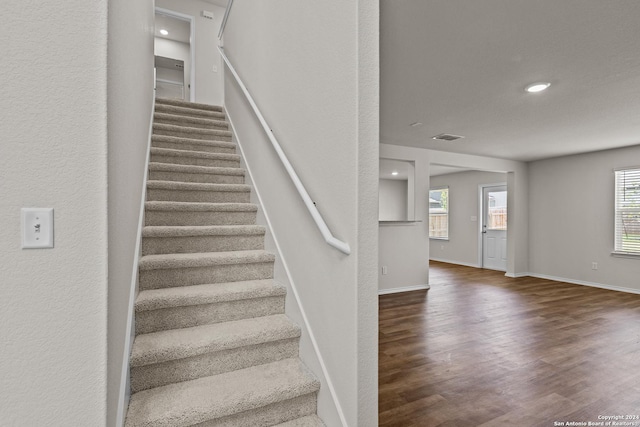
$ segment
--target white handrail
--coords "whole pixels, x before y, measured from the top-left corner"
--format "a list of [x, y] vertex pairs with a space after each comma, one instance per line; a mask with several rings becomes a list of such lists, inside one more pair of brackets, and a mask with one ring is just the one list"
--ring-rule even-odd
[[249, 92], [234, 68], [225, 54], [223, 47], [218, 47], [221, 56], [248, 100], [252, 108], [274, 148], [305, 204], [327, 244], [348, 255], [350, 254], [350, 246], [346, 243], [334, 237], [312, 200], [274, 135]]
[[225, 12], [221, 25], [218, 36], [218, 39], [221, 39], [224, 32], [229, 15], [233, 2], [233, 0], [228, 0], [227, 6], [225, 10]]

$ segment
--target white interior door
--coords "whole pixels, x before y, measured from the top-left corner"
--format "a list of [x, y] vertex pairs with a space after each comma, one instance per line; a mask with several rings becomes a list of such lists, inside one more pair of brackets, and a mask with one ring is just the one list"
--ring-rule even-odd
[[482, 225], [483, 255], [483, 268], [506, 271], [507, 263], [507, 189], [505, 185], [501, 186], [483, 187], [483, 221]]

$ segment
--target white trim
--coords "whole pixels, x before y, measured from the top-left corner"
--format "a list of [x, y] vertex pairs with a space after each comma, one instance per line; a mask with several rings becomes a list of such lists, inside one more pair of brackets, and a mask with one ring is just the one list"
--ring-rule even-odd
[[430, 285], [426, 284], [427, 285], [418, 285], [412, 286], [402, 287], [387, 289], [383, 289], [378, 291], [378, 295], [385, 295], [390, 294], [407, 292], [421, 290], [428, 290], [430, 289]]
[[218, 50], [224, 61], [250, 105], [283, 165], [314, 221], [326, 243], [348, 256], [351, 252], [349, 244], [334, 237], [297, 174], [281, 147], [267, 122], [249, 92], [247, 88], [224, 52], [223, 48], [218, 45]]
[[560, 282], [599, 288], [609, 290], [622, 292], [636, 294], [640, 294], [640, 289], [636, 289], [602, 284], [598, 283], [579, 280], [559, 277], [541, 274], [531, 273], [527, 274], [532, 277]]
[[525, 273], [505, 273], [506, 278], [507, 277], [514, 278], [519, 278], [523, 277], [532, 276], [532, 274], [528, 272], [523, 272]]
[[241, 143], [235, 130], [232, 118], [228, 111], [225, 111], [233, 135], [236, 140], [241, 156], [244, 161], [246, 171], [252, 184], [252, 188], [255, 193], [261, 208], [269, 230], [272, 237], [292, 290], [306, 329], [328, 387], [334, 404], [341, 421], [343, 427], [348, 426], [344, 412], [341, 406], [334, 386], [323, 358], [303, 305], [298, 293], [296, 286], [289, 268], [273, 229], [269, 216], [265, 208], [259, 191], [254, 181], [250, 166], [244, 154]]
[[483, 268], [476, 264], [456, 261], [438, 258], [430, 257], [429, 260], [432, 261], [440, 262], [458, 265], [476, 268]]
[[142, 187], [139, 217], [136, 242], [134, 253], [134, 258], [130, 288], [127, 322], [126, 330], [129, 332], [125, 338], [120, 384], [116, 422], [116, 427], [123, 427], [125, 422], [127, 405], [130, 397], [129, 372], [129, 363], [132, 344], [135, 337], [135, 321], [134, 314], [136, 293], [138, 285], [138, 265], [141, 252], [142, 229], [144, 225], [144, 218], [146, 194], [146, 186], [148, 175], [153, 125], [155, 106], [155, 90], [153, 95], [148, 137], [147, 151]]
[[154, 14], [158, 13], [190, 22], [190, 40], [189, 42], [191, 67], [190, 74], [190, 83], [188, 88], [189, 90], [190, 101], [195, 103], [195, 93], [196, 81], [195, 77], [196, 63], [196, 57], [195, 53], [196, 45], [196, 28], [195, 30], [196, 21], [194, 16], [159, 7], [154, 7]]
[[640, 258], [640, 253], [627, 252], [617, 251], [611, 251], [611, 256], [622, 258], [636, 259]]

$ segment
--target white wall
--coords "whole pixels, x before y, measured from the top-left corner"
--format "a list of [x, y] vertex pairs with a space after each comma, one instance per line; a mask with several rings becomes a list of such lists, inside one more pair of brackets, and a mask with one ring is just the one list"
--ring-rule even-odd
[[[481, 217], [480, 216], [480, 205], [479, 186], [486, 184], [506, 183], [508, 176], [504, 173], [499, 173], [476, 171], [462, 172], [431, 177], [431, 187], [438, 187], [445, 186], [449, 187], [449, 240], [430, 240], [430, 246], [429, 255], [431, 259], [471, 266], [480, 267], [479, 260], [479, 246]], [[472, 221], [471, 217], [475, 217], [476, 221]]]
[[[624, 288], [640, 293], [640, 259], [619, 258], [611, 255], [614, 242], [614, 168], [640, 165], [640, 146], [539, 161], [530, 164], [530, 270], [532, 274], [611, 287]], [[598, 270], [591, 270], [592, 262], [598, 262]]]
[[[191, 60], [190, 45], [185, 43], [158, 37], [154, 37], [154, 53], [155, 55], [184, 61], [184, 69], [181, 71], [172, 69], [174, 77], [177, 73], [181, 74], [180, 75], [179, 83], [184, 81], [185, 99], [190, 101], [191, 68]], [[157, 71], [157, 78], [165, 78], [167, 69], [159, 68]], [[172, 81], [177, 81], [173, 77]]]
[[[195, 17], [195, 65], [195, 82], [192, 82], [192, 90], [195, 89], [195, 102], [217, 105], [223, 105], [224, 88], [222, 64], [217, 48], [218, 42], [218, 33], [225, 9], [200, 0], [155, 0], [155, 6]], [[204, 10], [214, 12], [214, 20], [203, 18], [200, 13]], [[216, 73], [212, 71], [214, 66], [218, 68]]]
[[154, 17], [153, 2], [149, 0], [132, 2], [127, 0], [110, 0], [109, 5], [108, 106], [108, 131], [109, 145], [108, 149], [109, 257], [109, 297], [108, 358], [109, 362], [108, 403], [107, 426], [115, 425], [123, 364], [125, 353], [124, 345], [126, 337], [132, 333], [126, 328], [132, 279], [137, 268], [135, 248], [137, 238], [149, 128], [153, 98], [153, 43]]
[[[107, 65], [107, 1], [26, 2], [19, 0], [3, 0], [0, 18], [0, 44], [3, 48], [3, 65], [0, 69], [0, 109], [2, 116], [0, 123], [0, 179], [2, 190], [0, 201], [0, 286], [1, 290], [0, 305], [0, 424], [10, 426], [105, 426], [107, 378]], [[54, 249], [20, 250], [20, 207], [51, 207], [55, 209], [55, 245]]]
[[[225, 106], [234, 124], [272, 225], [300, 297], [348, 426], [377, 426], [377, 305], [375, 275], [377, 214], [378, 124], [378, 8], [370, 2], [328, 0], [322, 3], [304, 3], [288, 0], [274, 4], [236, 0], [225, 33], [225, 50], [249, 88], [334, 235], [350, 244], [353, 253], [349, 256], [342, 254], [325, 243], [229, 72], [225, 84]], [[339, 415], [332, 409], [330, 391], [323, 387], [319, 396], [319, 412], [329, 426], [340, 425]], [[300, 355], [306, 360], [312, 360], [303, 342]], [[276, 278], [286, 281], [281, 271], [276, 270]], [[294, 297], [289, 292], [288, 305]]]
[[408, 211], [408, 180], [379, 179], [379, 220], [384, 221], [391, 221], [406, 220]]

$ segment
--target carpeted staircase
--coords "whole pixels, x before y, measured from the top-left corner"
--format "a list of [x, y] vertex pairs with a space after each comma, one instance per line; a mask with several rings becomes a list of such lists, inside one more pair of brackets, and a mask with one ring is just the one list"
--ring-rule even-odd
[[320, 384], [307, 370], [298, 357], [299, 328], [284, 315], [285, 288], [272, 280], [275, 255], [264, 251], [264, 228], [255, 224], [257, 206], [249, 203], [250, 192], [221, 107], [157, 98], [154, 122], [141, 257], [139, 264], [139, 293], [135, 306], [136, 335], [130, 361], [131, 397], [125, 427], [197, 426], [202, 427], [259, 426], [314, 427], [324, 425], [316, 415], [316, 398]]

